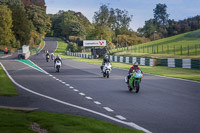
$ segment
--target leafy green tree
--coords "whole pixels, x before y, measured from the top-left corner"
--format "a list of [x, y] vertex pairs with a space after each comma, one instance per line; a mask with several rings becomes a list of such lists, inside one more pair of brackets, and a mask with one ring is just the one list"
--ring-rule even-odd
[[167, 14], [167, 5], [165, 4], [159, 4], [161, 3], [157, 4], [155, 9], [153, 10], [154, 14], [154, 16], [155, 22], [159, 24], [158, 26], [165, 27], [168, 21], [169, 14]]
[[14, 35], [12, 29], [13, 25], [12, 24], [12, 11], [5, 5], [0, 5], [0, 21], [1, 19], [0, 24], [0, 45], [4, 45], [8, 47], [15, 46], [15, 44], [17, 48], [17, 43]]
[[20, 41], [21, 45], [25, 45], [23, 44], [29, 45], [29, 41], [31, 36], [31, 31], [32, 25], [31, 21], [28, 20], [27, 15], [23, 6], [22, 7], [20, 6], [11, 5], [11, 7], [13, 14], [12, 13], [13, 21], [13, 29], [16, 39]]
[[28, 19], [31, 20], [34, 26], [34, 28], [38, 33], [43, 35], [43, 36], [48, 32], [50, 31], [51, 25], [50, 19], [46, 13], [45, 9], [42, 8], [38, 6], [32, 5], [28, 7], [27, 10]]
[[29, 45], [30, 36], [31, 32], [32, 23], [28, 20], [27, 16], [23, 3], [22, 4], [21, 0], [0, 0], [0, 4], [6, 4], [11, 11], [12, 11], [12, 15], [13, 25], [12, 29], [14, 33], [16, 40], [20, 41], [21, 46], [22, 45], [24, 44]]

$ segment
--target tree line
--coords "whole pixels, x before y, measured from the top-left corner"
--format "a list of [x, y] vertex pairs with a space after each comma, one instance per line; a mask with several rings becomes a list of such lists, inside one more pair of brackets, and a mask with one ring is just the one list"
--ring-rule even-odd
[[140, 36], [143, 36], [152, 40], [159, 39], [176, 35], [187, 32], [195, 30], [200, 29], [200, 17], [199, 15], [182, 20], [176, 21], [172, 19], [169, 19], [169, 15], [167, 12], [167, 5], [165, 4], [159, 4], [161, 3], [157, 4], [155, 9], [153, 9], [154, 17], [146, 21], [145, 20], [145, 25], [141, 28], [138, 29], [138, 32]]
[[[72, 10], [65, 11], [61, 10], [55, 14], [46, 14], [46, 9], [39, 6], [28, 4], [23, 4], [21, 0], [0, 0], [0, 46], [5, 46], [18, 48], [25, 44], [28, 45], [40, 44], [41, 40], [45, 35], [52, 36], [63, 37], [73, 42], [85, 39], [90, 40], [98, 40], [102, 39], [107, 41], [107, 46], [110, 48], [115, 48], [122, 47], [139, 44], [153, 40], [171, 36], [186, 32], [195, 30], [200, 28], [200, 16], [197, 16], [178, 21], [169, 18], [169, 14], [167, 12], [167, 8], [166, 4], [157, 4], [154, 10], [153, 8], [154, 17], [146, 21], [144, 26], [136, 31], [138, 32], [133, 31], [130, 27], [130, 23], [133, 19], [132, 15], [130, 15], [128, 11], [119, 9], [109, 8], [106, 4], [101, 5], [98, 11], [94, 12], [93, 20], [92, 24], [81, 12], [70, 11]], [[73, 45], [77, 51], [77, 45], [75, 46]]]
[[98, 40], [102, 39], [107, 41], [107, 45], [109, 48], [120, 47], [121, 47], [127, 44], [128, 45], [141, 43], [146, 42], [149, 40], [143, 37], [138, 37], [136, 32], [133, 31], [130, 27], [130, 23], [132, 19], [132, 15], [129, 15], [128, 11], [124, 10], [110, 8], [106, 5], [101, 5], [98, 11], [94, 12], [93, 20], [92, 24], [83, 14], [79, 12], [75, 12], [70, 10], [66, 11], [60, 11], [56, 14], [50, 14], [50, 17], [52, 22], [52, 26], [51, 31], [48, 35], [55, 36], [61, 36], [66, 38], [72, 41], [77, 42], [77, 40], [81, 40], [85, 39], [90, 40]]
[[40, 44], [41, 40], [41, 39], [45, 37], [46, 33], [50, 31], [51, 25], [50, 19], [46, 13], [45, 9], [35, 5], [25, 6], [24, 5], [21, 0], [0, 0], [0, 44], [1, 46], [5, 46], [11, 48], [11, 47], [18, 48], [22, 46], [23, 45], [29, 45]]

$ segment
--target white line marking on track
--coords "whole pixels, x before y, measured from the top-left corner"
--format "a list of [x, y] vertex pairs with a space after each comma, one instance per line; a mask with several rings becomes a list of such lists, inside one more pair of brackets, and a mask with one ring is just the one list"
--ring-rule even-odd
[[50, 78], [51, 77], [53, 76], [49, 74]]
[[113, 112], [115, 110], [113, 110], [108, 107], [102, 107], [109, 112]]
[[94, 103], [100, 105], [101, 103], [97, 101], [94, 101]]
[[83, 96], [86, 94], [82, 93], [78, 93]]
[[61, 82], [64, 84], [66, 84], [66, 82]]
[[56, 77], [52, 77], [55, 79], [56, 79]]
[[59, 80], [59, 82], [64, 82], [61, 80]]
[[80, 90], [74, 89], [72, 89], [76, 92]]
[[71, 86], [68, 88], [72, 89], [75, 88]]
[[90, 100], [94, 98], [89, 97], [85, 97], [85, 98]]
[[126, 118], [120, 115], [116, 115], [116, 117], [122, 120], [126, 120]]
[[56, 80], [60, 80], [58, 79], [56, 78]]
[[6, 72], [7, 75], [13, 83], [24, 90], [36, 95], [39, 96], [43, 97], [56, 102], [69, 106], [82, 110], [98, 115], [114, 121], [117, 122], [122, 123], [120, 124], [124, 124], [136, 129], [141, 130], [147, 133], [152, 133], [146, 129], [135, 124], [131, 122], [127, 122], [123, 121], [120, 120], [105, 114], [98, 112], [97, 112], [93, 110], [88, 109], [80, 106], [65, 102], [49, 96], [41, 94], [37, 92], [31, 90], [17, 83], [10, 75], [5, 68], [1, 63], [0, 61], [0, 64], [5, 72]]
[[65, 84], [67, 86], [71, 86], [69, 84]]

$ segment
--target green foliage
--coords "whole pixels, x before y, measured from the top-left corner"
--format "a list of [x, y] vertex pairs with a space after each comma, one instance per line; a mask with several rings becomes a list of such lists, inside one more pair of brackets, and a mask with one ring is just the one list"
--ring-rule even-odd
[[165, 27], [165, 25], [166, 25], [168, 20], [169, 14], [167, 14], [167, 5], [165, 4], [159, 4], [161, 3], [157, 4], [155, 9], [153, 10], [154, 14], [154, 18], [156, 23], [160, 25], [157, 26]]
[[28, 19], [31, 20], [34, 26], [35, 30], [36, 31], [40, 34], [44, 35], [43, 36], [48, 32], [50, 31], [51, 26], [50, 19], [43, 8], [33, 5], [32, 5], [28, 7], [27, 10]]
[[6, 45], [7, 47], [11, 47], [11, 44], [16, 42], [11, 42], [15, 40], [15, 39], [12, 29], [13, 25], [12, 24], [12, 13], [10, 9], [6, 7], [8, 6], [5, 5], [0, 5], [0, 21], [1, 19], [0, 24], [0, 45]]
[[121, 34], [126, 34], [129, 30], [129, 26], [132, 19], [132, 15], [130, 16], [129, 17], [128, 11], [124, 10], [110, 8], [110, 10], [107, 5], [102, 5], [101, 7], [100, 5], [99, 11], [95, 12], [94, 17], [94, 22], [95, 24], [109, 27], [116, 35]]
[[[83, 24], [81, 24], [85, 21], [79, 21], [78, 15], [77, 17], [75, 14], [75, 12], [70, 11], [64, 12], [66, 11], [59, 11], [59, 13], [51, 16], [52, 25], [53, 35], [56, 36], [63, 36], [69, 38], [69, 36], [83, 36], [85, 33], [85, 28]], [[82, 17], [83, 19], [83, 16]]]
[[28, 7], [27, 6], [27, 11], [28, 19], [31, 21], [33, 25], [31, 33], [31, 37], [30, 44], [38, 44], [36, 45], [40, 44], [41, 41], [44, 37], [47, 32], [50, 32], [51, 24], [49, 16], [46, 14], [45, 9], [42, 8], [38, 6], [32, 5]]
[[79, 48], [77, 44], [75, 43], [69, 43], [67, 47], [67, 50], [70, 50], [72, 52], [79, 52]]

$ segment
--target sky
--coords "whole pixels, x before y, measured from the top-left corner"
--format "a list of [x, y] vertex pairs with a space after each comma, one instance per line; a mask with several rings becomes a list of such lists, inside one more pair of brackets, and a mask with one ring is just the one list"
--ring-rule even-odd
[[45, 1], [47, 8], [47, 13], [56, 14], [60, 10], [69, 11], [67, 10], [72, 10], [78, 12], [82, 12], [83, 15], [87, 17], [90, 22], [94, 22], [93, 21], [94, 12], [98, 11], [100, 6], [104, 4], [108, 5], [109, 8], [114, 8], [114, 9], [118, 8], [121, 10], [127, 10], [129, 13], [129, 15], [134, 15], [130, 24], [130, 28], [132, 28], [136, 32], [139, 27], [143, 27], [146, 20], [153, 18], [153, 11], [158, 3], [165, 4], [167, 5], [167, 12], [169, 15], [169, 19], [173, 19], [177, 21], [182, 20], [186, 18], [191, 17], [198, 15], [200, 15], [200, 0], [45, 0]]

